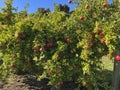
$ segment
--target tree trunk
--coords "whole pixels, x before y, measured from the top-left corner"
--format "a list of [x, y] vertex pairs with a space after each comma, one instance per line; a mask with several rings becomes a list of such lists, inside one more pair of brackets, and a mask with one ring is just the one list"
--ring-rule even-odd
[[112, 90], [120, 90], [120, 62], [119, 62], [115, 60], [114, 61], [114, 69], [113, 82], [113, 87], [114, 89]]

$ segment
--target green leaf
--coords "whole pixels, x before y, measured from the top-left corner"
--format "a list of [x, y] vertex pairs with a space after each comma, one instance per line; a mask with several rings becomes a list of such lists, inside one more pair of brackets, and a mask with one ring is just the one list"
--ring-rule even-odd
[[3, 63], [3, 60], [0, 60], [0, 67]]

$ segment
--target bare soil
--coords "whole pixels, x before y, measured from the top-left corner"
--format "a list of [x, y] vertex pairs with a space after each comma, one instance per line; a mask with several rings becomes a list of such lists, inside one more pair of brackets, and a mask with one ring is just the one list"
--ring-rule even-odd
[[47, 85], [48, 81], [48, 79], [45, 79], [41, 81], [37, 81], [37, 76], [26, 74], [28, 75], [16, 75], [9, 77], [8, 77], [0, 83], [0, 90], [50, 90], [51, 87]]
[[[62, 85], [61, 86], [60, 88], [56, 88], [53, 86], [47, 85], [47, 84], [49, 80], [45, 78], [43, 80], [39, 81], [37, 81], [37, 76], [35, 75], [25, 74], [27, 75], [15, 75], [8, 77], [0, 83], [0, 90], [74, 90], [76, 86], [76, 84], [72, 82], [66, 82]], [[85, 90], [84, 88], [83, 90]]]

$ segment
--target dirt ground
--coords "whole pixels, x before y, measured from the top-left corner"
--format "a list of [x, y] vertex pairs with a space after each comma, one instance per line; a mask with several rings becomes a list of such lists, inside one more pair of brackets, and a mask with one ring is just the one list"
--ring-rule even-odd
[[46, 79], [45, 79], [41, 81], [37, 81], [37, 80], [36, 76], [32, 75], [13, 75], [15, 76], [10, 76], [12, 77], [7, 78], [4, 80], [3, 81], [0, 85], [0, 90], [51, 90], [51, 87], [47, 85], [48, 80]]
[[67, 82], [59, 88], [56, 88], [52, 86], [48, 85], [47, 84], [49, 80], [48, 79], [44, 79], [40, 81], [37, 81], [37, 76], [33, 75], [26, 74], [28, 75], [14, 75], [10, 77], [9, 77], [2, 81], [2, 83], [0, 83], [0, 90], [74, 90], [76, 86], [73, 82]]

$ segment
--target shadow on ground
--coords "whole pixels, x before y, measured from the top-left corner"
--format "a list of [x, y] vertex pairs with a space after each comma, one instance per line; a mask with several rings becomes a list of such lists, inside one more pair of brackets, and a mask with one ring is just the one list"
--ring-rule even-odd
[[[75, 88], [79, 85], [72, 81], [67, 81], [63, 83], [60, 87], [61, 88], [56, 89], [56, 88], [50, 85], [47, 85], [47, 84], [49, 80], [50, 79], [45, 78], [40, 81], [37, 81], [37, 76], [35, 75], [25, 74], [27, 75], [14, 75], [12, 80], [10, 82], [9, 78], [7, 78], [0, 83], [0, 90], [75, 90]], [[104, 74], [103, 79], [98, 80], [99, 84], [100, 83], [102, 84], [98, 86], [99, 88], [98, 90], [112, 90], [111, 87], [112, 89], [111, 85], [112, 87], [112, 82], [113, 72], [108, 70], [104, 70], [102, 73]], [[80, 87], [76, 90], [89, 90], [85, 87]], [[107, 89], [103, 88], [107, 86], [108, 86]], [[93, 90], [97, 90], [96, 89], [93, 88]]]

